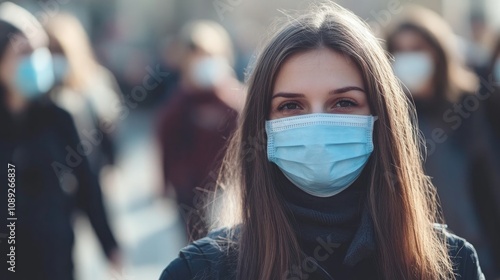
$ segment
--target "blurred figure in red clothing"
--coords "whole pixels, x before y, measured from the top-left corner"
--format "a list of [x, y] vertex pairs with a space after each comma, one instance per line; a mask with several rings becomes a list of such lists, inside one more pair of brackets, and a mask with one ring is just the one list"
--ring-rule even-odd
[[203, 198], [214, 183], [216, 179], [217, 170], [225, 150], [226, 143], [236, 124], [237, 112], [243, 103], [244, 96], [242, 92], [240, 83], [236, 80], [232, 67], [233, 57], [232, 45], [229, 36], [222, 26], [214, 22], [206, 21], [198, 21], [187, 24], [181, 31], [179, 41], [179, 58], [178, 65], [181, 74], [179, 84], [166, 105], [161, 111], [158, 124], [158, 133], [162, 154], [164, 181], [166, 186], [174, 188], [189, 240], [194, 240], [202, 237], [206, 233], [203, 221]]

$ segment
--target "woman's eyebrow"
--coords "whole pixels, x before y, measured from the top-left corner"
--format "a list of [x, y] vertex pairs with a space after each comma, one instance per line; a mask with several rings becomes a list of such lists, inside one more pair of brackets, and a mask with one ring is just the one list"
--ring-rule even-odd
[[273, 95], [272, 99], [276, 98], [276, 97], [293, 98], [302, 97], [306, 96], [304, 94], [296, 93], [279, 92], [274, 95]]
[[344, 87], [337, 89], [331, 91], [330, 94], [340, 94], [345, 93], [351, 91], [358, 91], [365, 92], [365, 90], [359, 87], [355, 86], [346, 86], [348, 87]]
[[[332, 94], [340, 94], [345, 93], [351, 91], [358, 91], [365, 92], [365, 90], [359, 87], [355, 86], [346, 86], [348, 87], [344, 87], [330, 91], [329, 93]], [[299, 93], [280, 92], [275, 94], [274, 94], [272, 98], [273, 99], [277, 97], [292, 98], [303, 97], [306, 95]]]

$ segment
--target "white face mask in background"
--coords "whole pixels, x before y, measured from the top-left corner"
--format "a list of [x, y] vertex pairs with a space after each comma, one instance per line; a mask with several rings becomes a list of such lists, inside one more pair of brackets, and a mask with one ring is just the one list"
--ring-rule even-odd
[[393, 68], [396, 75], [406, 87], [410, 90], [411, 94], [416, 95], [418, 94], [419, 89], [429, 81], [433, 75], [434, 69], [432, 57], [428, 54], [424, 52], [400, 52], [394, 54], [395, 60], [393, 64]]
[[197, 86], [204, 89], [208, 89], [212, 88], [221, 80], [231, 74], [231, 69], [226, 60], [222, 58], [218, 57], [207, 57], [199, 60], [192, 66], [191, 74], [194, 82]]

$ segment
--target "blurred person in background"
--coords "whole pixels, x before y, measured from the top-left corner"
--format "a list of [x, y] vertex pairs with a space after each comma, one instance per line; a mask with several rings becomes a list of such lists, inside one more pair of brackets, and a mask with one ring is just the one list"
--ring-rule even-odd
[[[6, 247], [15, 246], [15, 274], [7, 270], [8, 262], [2, 261], [1, 279], [23, 279], [64, 280], [73, 279], [72, 251], [74, 240], [74, 235], [72, 227], [73, 216], [77, 207], [86, 212], [108, 259], [118, 268], [120, 263], [118, 247], [107, 220], [99, 184], [95, 175], [91, 172], [85, 154], [85, 148], [79, 138], [71, 117], [68, 113], [51, 102], [47, 95], [54, 83], [53, 66], [50, 52], [48, 48], [48, 36], [34, 16], [24, 9], [10, 2], [0, 3], [0, 159], [7, 179], [7, 164], [14, 164], [15, 182], [15, 244], [1, 241], [2, 252], [7, 252]], [[7, 209], [1, 211], [2, 221], [6, 221]], [[7, 195], [6, 183], [1, 193]], [[2, 196], [2, 202], [8, 199]]]
[[227, 139], [235, 128], [237, 112], [242, 103], [244, 97], [239, 83], [235, 78], [231, 66], [233, 59], [232, 43], [228, 34], [218, 23], [208, 21], [196, 21], [187, 24], [181, 31], [179, 37], [179, 60], [177, 64], [180, 70], [180, 79], [178, 85], [165, 105], [161, 110], [158, 122], [158, 136], [162, 152], [164, 181], [167, 187], [174, 187], [183, 220], [186, 224], [187, 235], [190, 240], [199, 238], [205, 234], [205, 228], [201, 218], [203, 205], [199, 205], [208, 190], [214, 183], [217, 175], [217, 166], [225, 149]]
[[98, 176], [103, 168], [114, 164], [115, 160], [114, 133], [118, 124], [120, 111], [118, 107], [122, 105], [122, 98], [120, 90], [113, 74], [97, 62], [88, 37], [82, 25], [75, 16], [65, 13], [58, 13], [48, 21], [45, 27], [50, 39], [49, 48], [53, 57], [55, 81], [55, 88], [51, 92], [51, 97], [57, 105], [63, 108], [72, 115], [80, 138], [89, 140], [92, 144], [92, 150], [87, 156], [92, 171]]
[[[487, 202], [476, 200], [477, 194], [489, 189], [498, 188], [498, 175], [500, 171], [497, 157], [493, 156], [494, 146], [491, 130], [487, 123], [484, 111], [480, 105], [480, 97], [475, 94], [479, 86], [478, 79], [462, 65], [458, 58], [456, 42], [454, 35], [447, 23], [436, 13], [418, 6], [408, 6], [401, 16], [388, 31], [387, 42], [388, 51], [394, 55], [393, 69], [413, 99], [416, 107], [419, 127], [425, 137], [427, 148], [425, 171], [431, 177], [439, 195], [445, 220], [451, 231], [465, 238], [476, 247], [487, 278], [497, 274], [493, 261], [491, 244], [493, 236], [488, 235], [478, 206]], [[495, 215], [495, 219], [499, 219], [496, 211], [488, 214]], [[499, 205], [500, 201], [496, 201], [491, 207]]]

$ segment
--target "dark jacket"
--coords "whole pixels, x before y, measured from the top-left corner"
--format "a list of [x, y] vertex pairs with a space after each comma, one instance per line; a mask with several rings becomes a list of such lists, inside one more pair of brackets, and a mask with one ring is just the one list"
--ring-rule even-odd
[[[235, 279], [235, 273], [237, 257], [236, 255], [224, 249], [217, 240], [225, 238], [227, 230], [220, 230], [211, 233], [206, 237], [196, 241], [181, 250], [179, 256], [169, 264], [160, 276], [160, 280], [189, 280], [187, 279], [206, 280], [211, 279], [216, 280]], [[445, 227], [441, 226], [437, 226], [438, 231], [446, 236], [449, 247], [449, 254], [453, 262], [454, 272], [456, 276], [456, 280], [484, 280], [484, 276], [481, 270], [476, 252], [473, 246], [465, 240], [447, 231]], [[349, 279], [383, 279], [380, 277], [376, 277], [377, 270], [375, 261], [372, 257], [361, 261], [352, 271], [354, 272]], [[308, 279], [334, 279], [321, 270], [317, 270], [310, 273]], [[297, 279], [293, 277], [289, 279]]]
[[[0, 275], [0, 279], [37, 279], [64, 280], [73, 279], [72, 251], [74, 240], [72, 224], [76, 208], [83, 210], [87, 215], [106, 254], [117, 248], [117, 244], [110, 229], [103, 204], [101, 190], [97, 179], [91, 171], [85, 156], [84, 148], [91, 150], [92, 146], [80, 141], [72, 119], [70, 115], [47, 100], [34, 101], [21, 115], [13, 116], [0, 108], [0, 166], [3, 180], [7, 180], [7, 167], [9, 163], [15, 166], [15, 209], [13, 213], [17, 219], [15, 225], [15, 244], [8, 244], [4, 238], [0, 240], [2, 264]], [[7, 253], [7, 246], [15, 245], [15, 257], [16, 273], [7, 272], [8, 265], [4, 259]], [[0, 217], [4, 224], [7, 218], [7, 184], [3, 184], [1, 200], [5, 208], [1, 212]], [[6, 277], [2, 276], [5, 272], [9, 273]]]

